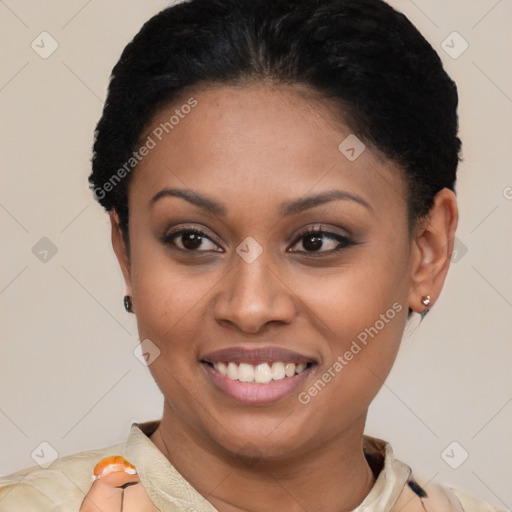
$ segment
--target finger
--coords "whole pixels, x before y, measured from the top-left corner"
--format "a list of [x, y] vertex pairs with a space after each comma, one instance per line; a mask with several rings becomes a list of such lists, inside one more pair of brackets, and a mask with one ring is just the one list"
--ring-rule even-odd
[[89, 491], [85, 497], [80, 508], [79, 512], [121, 512], [122, 508], [123, 496], [124, 489], [118, 488], [104, 482], [100, 479], [94, 481]]
[[123, 512], [159, 512], [159, 511], [151, 500], [145, 489], [141, 483], [133, 485], [130, 485], [124, 489]]

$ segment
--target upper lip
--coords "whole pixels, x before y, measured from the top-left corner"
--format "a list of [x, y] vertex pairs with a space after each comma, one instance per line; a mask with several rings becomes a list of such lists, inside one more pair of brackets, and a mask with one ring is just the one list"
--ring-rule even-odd
[[245, 363], [255, 365], [265, 363], [279, 362], [301, 364], [316, 363], [315, 359], [309, 356], [285, 349], [277, 347], [268, 346], [255, 349], [249, 349], [241, 347], [235, 347], [227, 348], [211, 352], [201, 357], [201, 361], [211, 363], [229, 362], [240, 363]]

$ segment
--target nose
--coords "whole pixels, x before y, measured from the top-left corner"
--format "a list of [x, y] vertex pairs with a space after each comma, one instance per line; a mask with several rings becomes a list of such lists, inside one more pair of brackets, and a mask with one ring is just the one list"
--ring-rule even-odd
[[235, 253], [233, 257], [234, 261], [231, 269], [219, 285], [221, 287], [215, 299], [214, 314], [216, 321], [224, 325], [236, 326], [240, 331], [253, 334], [259, 333], [268, 323], [290, 324], [297, 314], [298, 309], [294, 293], [277, 265], [271, 265], [270, 259], [263, 252], [257, 259], [249, 263]]

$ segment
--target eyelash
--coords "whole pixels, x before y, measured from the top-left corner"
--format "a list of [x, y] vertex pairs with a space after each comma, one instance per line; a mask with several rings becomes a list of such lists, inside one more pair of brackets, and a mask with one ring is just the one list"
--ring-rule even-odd
[[[316, 257], [316, 255], [331, 255], [349, 247], [357, 245], [353, 240], [346, 236], [326, 231], [321, 227], [311, 227], [297, 235], [292, 244], [292, 247], [305, 238], [309, 236], [315, 235], [329, 239], [334, 239], [340, 243], [337, 248], [327, 251], [292, 251], [306, 254], [310, 256]], [[205, 232], [196, 228], [183, 228], [177, 231], [169, 233], [161, 237], [161, 242], [166, 245], [172, 245], [175, 250], [190, 253], [203, 253], [211, 251], [190, 250], [177, 247], [173, 240], [184, 234], [194, 234], [210, 241], [216, 244]], [[224, 252], [222, 251], [213, 251], [216, 252]]]
[[339, 245], [336, 248], [329, 251], [298, 251], [305, 253], [309, 255], [321, 254], [325, 254], [327, 255], [336, 253], [351, 246], [355, 246], [357, 244], [347, 236], [342, 235], [328, 231], [326, 231], [321, 227], [310, 227], [306, 230], [300, 233], [295, 239], [292, 246], [297, 244], [301, 240], [309, 236], [316, 235], [319, 237], [324, 237], [328, 239], [332, 239], [337, 241]]

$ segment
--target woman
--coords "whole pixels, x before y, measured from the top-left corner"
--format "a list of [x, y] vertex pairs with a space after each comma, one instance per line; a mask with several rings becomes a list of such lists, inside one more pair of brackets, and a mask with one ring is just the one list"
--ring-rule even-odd
[[115, 65], [103, 114], [97, 128], [90, 182], [98, 200], [110, 214], [113, 247], [126, 283], [125, 308], [136, 315], [143, 356], [165, 398], [162, 421], [133, 425], [124, 444], [64, 457], [45, 470], [30, 469], [3, 479], [0, 495], [1, 510], [204, 511], [470, 511], [497, 510], [463, 492], [432, 484], [421, 485], [407, 465], [395, 459], [388, 443], [363, 435], [367, 409], [392, 368], [408, 317], [427, 314], [440, 295], [449, 266], [458, 216], [454, 187], [460, 147], [457, 131], [457, 91], [434, 50], [405, 17], [380, 0], [276, 1], [194, 0], [166, 9], [146, 23]]

